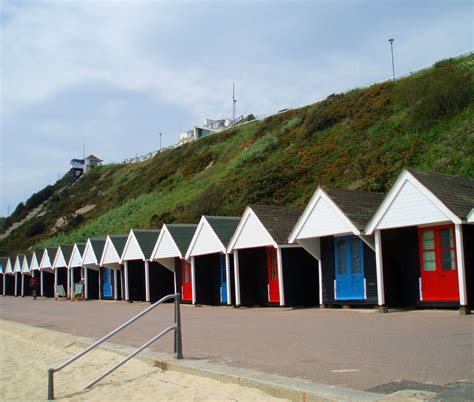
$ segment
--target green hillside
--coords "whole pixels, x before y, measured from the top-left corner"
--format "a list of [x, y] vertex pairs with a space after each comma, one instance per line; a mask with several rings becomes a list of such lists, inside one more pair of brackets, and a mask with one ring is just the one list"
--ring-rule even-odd
[[[48, 246], [85, 240], [89, 237], [128, 232], [130, 228], [158, 228], [165, 222], [197, 222], [202, 214], [240, 215], [248, 203], [305, 206], [318, 184], [329, 186], [385, 192], [404, 167], [413, 167], [430, 171], [474, 177], [474, 55], [466, 58], [439, 62], [432, 68], [406, 78], [330, 96], [324, 101], [277, 115], [260, 122], [253, 122], [162, 153], [143, 163], [108, 165], [95, 168], [71, 186], [64, 189], [68, 182], [65, 177], [42, 195], [47, 199], [39, 214], [14, 230], [0, 242], [0, 254], [12, 254], [36, 245]], [[96, 206], [82, 214], [74, 214], [77, 210], [92, 205]], [[29, 211], [20, 211], [23, 218]]]

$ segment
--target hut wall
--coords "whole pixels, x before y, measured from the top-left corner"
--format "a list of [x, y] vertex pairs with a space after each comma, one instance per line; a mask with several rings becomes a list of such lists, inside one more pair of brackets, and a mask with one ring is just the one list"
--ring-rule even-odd
[[132, 260], [128, 262], [128, 272], [129, 294], [129, 301], [146, 301], [145, 284], [145, 277], [144, 262], [140, 260]]
[[382, 247], [384, 278], [385, 301], [387, 306], [394, 306], [409, 307], [417, 304], [420, 300], [419, 285], [420, 269], [419, 256], [418, 233], [417, 227], [410, 227], [406, 228], [391, 229], [382, 231]]
[[5, 283], [5, 294], [8, 295], [14, 295], [15, 285], [15, 279], [14, 275], [6, 274], [4, 275], [6, 276]]
[[221, 285], [220, 260], [221, 257], [219, 253], [215, 253], [207, 255], [199, 256], [195, 257], [195, 284], [196, 304], [215, 305], [220, 305], [221, 303], [220, 291]]
[[[150, 262], [149, 264], [150, 298], [150, 302], [155, 302], [167, 295], [174, 293], [174, 276], [171, 271], [160, 264], [156, 262]], [[173, 303], [173, 300], [169, 301]]]
[[467, 296], [469, 306], [474, 307], [474, 225], [463, 225], [463, 238], [465, 258], [466, 277], [467, 287]]
[[98, 270], [92, 269], [88, 269], [87, 276], [88, 295], [88, 299], [99, 299], [99, 276], [100, 274]]
[[43, 271], [43, 295], [46, 297], [54, 297], [54, 273], [45, 271]]
[[243, 306], [267, 306], [270, 304], [268, 300], [268, 272], [266, 248], [262, 247], [258, 248], [244, 249], [239, 250], [239, 274], [240, 282], [241, 304]]
[[302, 248], [282, 248], [282, 259], [284, 284], [285, 304], [289, 306], [313, 306], [319, 304], [319, 279], [318, 262], [307, 251]]

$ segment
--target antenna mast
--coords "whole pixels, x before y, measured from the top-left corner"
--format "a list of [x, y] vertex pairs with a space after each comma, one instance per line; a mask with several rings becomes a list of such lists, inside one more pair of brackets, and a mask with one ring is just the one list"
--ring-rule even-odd
[[236, 104], [237, 100], [235, 98], [235, 83], [233, 83], [233, 122], [235, 122], [236, 118]]

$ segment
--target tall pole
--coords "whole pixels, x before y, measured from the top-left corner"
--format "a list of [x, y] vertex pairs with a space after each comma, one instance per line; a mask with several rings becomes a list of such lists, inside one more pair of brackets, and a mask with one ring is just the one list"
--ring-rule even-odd
[[160, 139], [160, 149], [159, 147], [161, 153], [162, 145], [162, 133], [161, 132], [159, 133]]
[[391, 47], [392, 66], [393, 80], [395, 77], [394, 60], [393, 49], [393, 45], [394, 39], [389, 39], [389, 40]]
[[235, 83], [233, 83], [233, 122], [235, 121], [236, 117], [236, 107], [235, 90]]

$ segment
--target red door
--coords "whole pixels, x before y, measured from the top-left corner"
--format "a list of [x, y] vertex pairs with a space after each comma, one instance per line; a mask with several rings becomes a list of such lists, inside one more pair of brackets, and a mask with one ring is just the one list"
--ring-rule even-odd
[[420, 255], [421, 276], [422, 288], [422, 297], [424, 301], [459, 301], [459, 290], [457, 265], [455, 249], [454, 226], [452, 225], [439, 226], [419, 229]]
[[182, 300], [185, 301], [192, 301], [192, 291], [191, 268], [191, 264], [187, 261], [183, 259], [181, 261], [182, 283]]
[[269, 302], [278, 303], [280, 302], [279, 283], [278, 273], [278, 269], [277, 250], [272, 247], [267, 247], [267, 257], [268, 279], [268, 288]]

